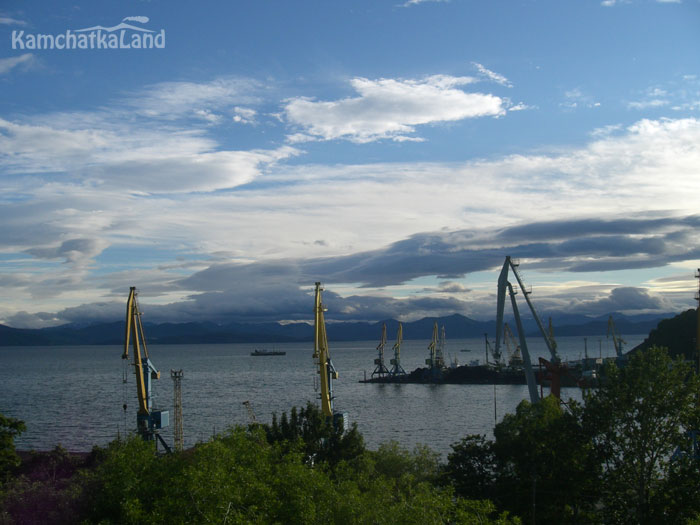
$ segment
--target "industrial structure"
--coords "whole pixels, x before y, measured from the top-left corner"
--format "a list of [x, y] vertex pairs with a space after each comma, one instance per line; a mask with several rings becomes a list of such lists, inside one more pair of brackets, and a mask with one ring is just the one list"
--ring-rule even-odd
[[320, 379], [320, 391], [321, 409], [326, 418], [332, 421], [333, 425], [337, 427], [345, 428], [346, 417], [343, 413], [334, 411], [333, 380], [338, 379], [338, 373], [335, 369], [331, 360], [327, 340], [324, 313], [326, 311], [322, 303], [321, 293], [323, 289], [320, 282], [315, 282], [314, 331], [314, 348], [313, 357], [318, 368], [317, 372]]
[[445, 328], [444, 324], [441, 328], [440, 334], [439, 343], [437, 347], [436, 355], [437, 365], [441, 368], [445, 368], [445, 353], [446, 339]]
[[427, 364], [430, 370], [439, 370], [441, 367], [439, 363], [438, 350], [439, 346], [438, 329], [438, 325], [435, 321], [433, 328], [432, 336], [431, 341], [428, 346], [429, 353], [429, 357], [425, 360], [425, 364]]
[[375, 365], [376, 365], [371, 377], [383, 377], [390, 374], [390, 372], [385, 364], [384, 357], [384, 349], [386, 345], [387, 340], [386, 333], [386, 323], [383, 323], [381, 337], [379, 345], [377, 346], [378, 356], [374, 361]]
[[174, 397], [173, 403], [174, 417], [174, 449], [181, 452], [184, 448], [184, 434], [183, 427], [182, 404], [182, 399], [181, 384], [183, 376], [183, 370], [171, 370], [170, 373], [173, 381]]
[[153, 407], [153, 398], [151, 390], [151, 381], [160, 378], [160, 373], [149, 359], [137, 298], [138, 294], [135, 287], [131, 287], [127, 302], [126, 313], [126, 324], [124, 348], [122, 359], [129, 360], [129, 348], [133, 345], [132, 357], [136, 382], [138, 403], [137, 422], [137, 432], [146, 440], [155, 441], [156, 447], [159, 440], [167, 451], [171, 450], [157, 431], [169, 425], [169, 412], [165, 410], [158, 410]]
[[557, 352], [553, 334], [547, 333], [541, 321], [529, 296], [531, 291], [526, 288], [518, 268], [520, 262], [512, 260], [510, 256], [506, 256], [498, 281], [497, 310], [495, 354], [500, 355], [500, 349], [503, 330], [503, 319], [506, 291], [509, 293], [519, 339], [526, 379], [530, 398], [533, 403], [539, 401], [540, 397], [537, 391], [537, 387], [516, 299], [516, 291], [508, 280], [509, 270], [513, 273], [547, 346], [551, 357], [550, 361], [540, 358], [540, 364], [544, 365], [550, 377], [550, 392], [558, 398], [560, 393], [561, 376], [565, 369]]
[[623, 346], [626, 342], [622, 338], [617, 335], [612, 315], [610, 315], [608, 321], [607, 329], [607, 333], [606, 337], [609, 338], [612, 336], [613, 344], [616, 354], [616, 358], [618, 362], [623, 361], [626, 359], [623, 352]]
[[407, 374], [406, 373], [401, 364], [400, 359], [400, 351], [403, 338], [402, 331], [402, 323], [399, 323], [397, 332], [396, 341], [393, 346], [394, 354], [394, 358], [389, 361], [392, 366], [390, 373], [391, 377], [404, 376]]
[[508, 324], [504, 321], [504, 341], [506, 346], [508, 357], [508, 365], [514, 367], [519, 367], [523, 366], [523, 361], [520, 346], [516, 341], [511, 329]]

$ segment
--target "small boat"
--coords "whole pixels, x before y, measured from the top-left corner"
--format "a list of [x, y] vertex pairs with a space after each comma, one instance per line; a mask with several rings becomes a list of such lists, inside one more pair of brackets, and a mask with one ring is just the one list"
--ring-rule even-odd
[[264, 349], [256, 349], [249, 355], [254, 356], [277, 356], [286, 355], [286, 351], [280, 351], [272, 350], [272, 351]]

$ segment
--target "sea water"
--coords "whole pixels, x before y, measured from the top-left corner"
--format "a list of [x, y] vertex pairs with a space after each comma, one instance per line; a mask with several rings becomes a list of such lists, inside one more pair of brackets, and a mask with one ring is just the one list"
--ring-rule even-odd
[[[122, 348], [118, 346], [54, 346], [50, 347], [0, 347], [0, 413], [26, 421], [27, 429], [15, 442], [19, 449], [48, 450], [59, 444], [71, 451], [86, 451], [134, 431], [136, 426], [137, 400], [133, 366], [121, 359]], [[154, 406], [170, 411], [170, 426], [161, 432], [166, 442], [173, 443], [173, 384], [169, 371], [182, 369], [184, 376], [181, 384], [184, 439], [186, 448], [234, 425], [247, 424], [252, 418], [243, 402], [248, 401], [257, 421], [269, 423], [273, 413], [280, 415], [294, 406], [303, 407], [308, 402], [318, 403], [317, 376], [310, 342], [270, 345], [232, 344], [204, 345], [148, 345], [150, 359], [161, 372], [161, 379], [153, 382]], [[333, 383], [336, 409], [348, 414], [350, 421], [356, 423], [370, 449], [393, 439], [409, 449], [419, 443], [427, 445], [444, 456], [451, 451], [450, 446], [468, 434], [483, 434], [490, 438], [494, 424], [529, 396], [526, 385], [475, 385], [363, 384], [360, 380], [371, 376], [377, 354], [377, 341], [330, 343], [331, 356], [340, 378]], [[456, 358], [461, 365], [476, 360], [485, 361], [484, 339], [447, 340], [445, 351], [446, 363]], [[401, 363], [407, 372], [424, 365], [428, 352], [428, 339], [404, 341], [401, 350]], [[559, 353], [563, 360], [580, 359], [584, 352], [584, 337], [562, 337], [557, 339]], [[592, 357], [613, 357], [613, 343], [604, 337], [587, 337], [588, 355]], [[533, 364], [541, 356], [549, 359], [549, 353], [541, 337], [528, 342]], [[255, 347], [286, 351], [285, 356], [250, 356]], [[581, 391], [575, 388], [564, 388], [561, 397], [581, 399]], [[630, 348], [642, 341], [644, 336], [625, 336]], [[386, 365], [393, 356], [390, 340], [385, 349]]]

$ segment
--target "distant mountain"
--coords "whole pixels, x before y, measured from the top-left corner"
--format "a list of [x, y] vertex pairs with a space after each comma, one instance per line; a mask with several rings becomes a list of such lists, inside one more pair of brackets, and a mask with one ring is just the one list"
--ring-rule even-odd
[[554, 336], [599, 336], [607, 334], [609, 316], [613, 316], [616, 333], [621, 334], [646, 334], [656, 327], [659, 322], [663, 319], [674, 315], [673, 313], [658, 315], [654, 315], [646, 314], [638, 316], [628, 316], [619, 313], [615, 314], [609, 314], [592, 318], [583, 318], [571, 316], [563, 317], [557, 317], [553, 322]]
[[[313, 340], [313, 327], [305, 323], [243, 323], [233, 322], [222, 324], [207, 322], [192, 322], [188, 323], [144, 323], [144, 330], [149, 344], [246, 343], [275, 343]], [[75, 345], [118, 345], [123, 343], [125, 325], [123, 321], [90, 325], [74, 324], [42, 329], [18, 329], [0, 325], [0, 346]], [[448, 339], [457, 339], [481, 337], [488, 332], [490, 339], [495, 337], [495, 321], [477, 321], [458, 314], [444, 317], [428, 317], [412, 322], [403, 323], [404, 339], [430, 339], [434, 323], [444, 326]], [[377, 322], [327, 322], [327, 331], [329, 340], [344, 341], [379, 340], [382, 323], [386, 323], [389, 341], [394, 340], [399, 321], [390, 319]], [[555, 336], [595, 335], [602, 336], [606, 334], [608, 315], [593, 318], [584, 316], [555, 316], [553, 323]], [[613, 314], [618, 334], [632, 334], [649, 333], [665, 316], [625, 316], [621, 314]], [[522, 323], [528, 336], [539, 333], [534, 320], [525, 318]], [[513, 320], [505, 318], [514, 330]]]

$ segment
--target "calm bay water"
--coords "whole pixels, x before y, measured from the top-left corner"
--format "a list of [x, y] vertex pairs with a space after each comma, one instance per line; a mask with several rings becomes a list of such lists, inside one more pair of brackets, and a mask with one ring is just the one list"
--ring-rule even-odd
[[[0, 347], [0, 413], [24, 420], [28, 430], [15, 442], [20, 449], [46, 450], [60, 444], [69, 450], [82, 451], [106, 444], [117, 436], [134, 430], [137, 406], [133, 367], [128, 368], [128, 383], [123, 383], [122, 348], [117, 346], [67, 346], [63, 347]], [[172, 443], [173, 391], [170, 369], [183, 369], [182, 386], [183, 420], [185, 444], [190, 446], [231, 425], [248, 423], [249, 417], [243, 401], [249, 401], [259, 421], [270, 422], [272, 413], [278, 414], [317, 399], [313, 381], [316, 376], [310, 343], [275, 344], [274, 349], [287, 351], [286, 356], [266, 357], [249, 356], [254, 346], [247, 344], [217, 345], [150, 345], [150, 359], [161, 372], [161, 379], [154, 382], [153, 390], [157, 407], [171, 410], [171, 427], [161, 433], [167, 442]], [[513, 411], [520, 401], [529, 397], [524, 385], [469, 385], [361, 384], [365, 371], [368, 378], [374, 368], [377, 341], [330, 343], [332, 359], [341, 376], [334, 384], [335, 408], [347, 412], [352, 422], [356, 422], [370, 449], [392, 439], [409, 448], [420, 442], [445, 455], [450, 451], [450, 445], [470, 433], [491, 434], [495, 419]], [[475, 359], [485, 360], [483, 339], [448, 340], [446, 356], [458, 357], [460, 365]], [[428, 340], [409, 340], [402, 345], [402, 363], [407, 372], [422, 366], [427, 355]], [[563, 359], [579, 359], [583, 353], [583, 337], [562, 337], [557, 339], [559, 352]], [[588, 337], [589, 356], [614, 356], [611, 341], [602, 338]], [[533, 362], [540, 356], [549, 357], [542, 339], [533, 338], [528, 342]], [[563, 389], [562, 397], [581, 398], [579, 389]], [[624, 336], [630, 348], [642, 341], [644, 336]], [[393, 355], [389, 349], [385, 355], [387, 363]]]

